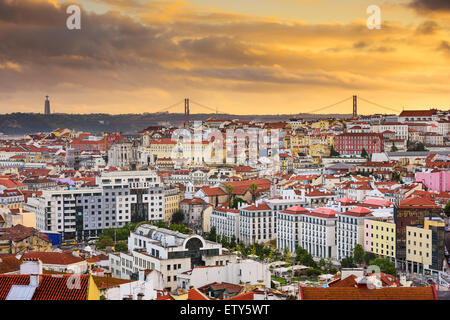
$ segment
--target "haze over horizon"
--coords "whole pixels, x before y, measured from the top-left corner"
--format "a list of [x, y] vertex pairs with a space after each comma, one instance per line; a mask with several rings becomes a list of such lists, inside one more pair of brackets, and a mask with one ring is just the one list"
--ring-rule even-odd
[[[68, 0], [0, 0], [0, 113], [24, 112], [43, 113], [45, 95], [50, 95], [52, 113], [102, 113], [117, 114], [157, 112], [187, 97], [211, 108], [234, 115], [268, 115], [308, 113], [347, 98], [355, 94], [400, 112], [404, 109], [448, 109], [450, 105], [450, 6], [449, 0], [386, 0], [375, 2], [371, 0], [295, 0], [224, 0], [156, 1], [134, 0], [88, 0], [70, 1], [82, 5], [81, 30], [69, 31], [66, 26]], [[381, 30], [370, 30], [366, 27], [367, 7], [374, 4], [380, 6], [382, 19]], [[359, 100], [357, 113], [395, 113]], [[319, 113], [351, 114], [352, 102], [348, 101]], [[191, 113], [208, 113], [204, 108], [191, 103]], [[169, 113], [183, 113], [183, 103]]]

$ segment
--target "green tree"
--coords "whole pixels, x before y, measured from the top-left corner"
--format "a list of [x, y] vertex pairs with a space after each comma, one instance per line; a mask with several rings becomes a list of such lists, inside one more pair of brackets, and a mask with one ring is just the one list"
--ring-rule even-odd
[[227, 248], [229, 247], [229, 243], [226, 236], [223, 236], [221, 239], [221, 241], [222, 247]]
[[250, 253], [252, 255], [256, 255], [256, 247], [254, 246], [252, 246]]
[[184, 214], [182, 210], [181, 209], [177, 209], [173, 214], [171, 218], [171, 223], [175, 224], [179, 224], [183, 223], [184, 219]]
[[450, 218], [450, 201], [447, 201], [446, 205], [444, 209], [444, 212], [446, 216]]
[[101, 249], [110, 246], [114, 246], [114, 242], [112, 238], [102, 238], [104, 239], [99, 239], [96, 243], [97, 248]]
[[229, 247], [233, 249], [236, 248], [236, 237], [233, 235], [231, 238], [230, 243], [229, 245], [231, 246]]
[[225, 191], [227, 194], [229, 206], [231, 207], [231, 201], [234, 189], [232, 185], [231, 184], [227, 184], [225, 188]]
[[344, 258], [340, 261], [341, 267], [342, 268], [355, 268], [356, 266], [356, 265], [352, 256], [348, 256]]
[[239, 208], [239, 203], [246, 203], [246, 201], [241, 198], [237, 197], [235, 198], [234, 198], [232, 202], [233, 202], [232, 207], [232, 208], [237, 209]]
[[128, 251], [128, 247], [127, 243], [123, 242], [121, 242], [117, 243], [114, 247], [114, 250], [118, 252], [124, 252]]
[[254, 182], [252, 183], [251, 183], [248, 189], [250, 193], [252, 196], [252, 201], [254, 202], [256, 199], [256, 195], [258, 191], [258, 187], [256, 183]]
[[308, 276], [312, 277], [310, 276], [316, 277], [320, 275], [322, 273], [321, 270], [314, 268], [312, 268], [312, 267], [307, 270], [306, 271], [307, 276]]
[[394, 152], [398, 151], [398, 148], [396, 147], [394, 142], [392, 143], [391, 152]]
[[314, 268], [317, 268], [317, 265], [312, 256], [307, 250], [302, 248], [303, 247], [298, 246], [296, 249], [296, 254], [295, 261], [302, 265], [307, 266]]
[[270, 247], [270, 250], [268, 256], [268, 260], [270, 263], [273, 259], [274, 251], [273, 247]]
[[359, 244], [356, 244], [353, 250], [353, 257], [354, 261], [358, 264], [362, 264], [364, 261], [364, 251], [363, 247]]
[[363, 148], [361, 153], [361, 157], [366, 158], [370, 157], [369, 156], [366, 150], [364, 149], [366, 148]]
[[326, 266], [326, 263], [324, 259], [322, 258], [321, 258], [318, 264], [321, 268]]
[[375, 254], [371, 252], [365, 252], [364, 255], [364, 263], [367, 265], [369, 265], [371, 261], [377, 258], [376, 254]]
[[371, 261], [370, 260], [370, 265], [377, 265], [382, 273], [391, 274], [389, 275], [397, 276], [397, 271], [394, 263], [387, 258], [377, 258]]
[[211, 227], [210, 231], [207, 236], [207, 240], [215, 242], [217, 237], [216, 228], [214, 225], [213, 227]]
[[330, 156], [333, 157], [339, 157], [340, 155], [340, 153], [336, 151], [333, 145], [332, 144], [330, 151]]

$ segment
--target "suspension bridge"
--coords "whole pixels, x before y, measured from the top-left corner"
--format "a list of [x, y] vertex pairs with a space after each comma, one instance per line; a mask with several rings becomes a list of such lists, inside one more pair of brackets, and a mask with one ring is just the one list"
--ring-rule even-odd
[[[343, 105], [347, 103], [352, 105], [352, 114], [354, 118], [358, 116], [358, 106], [359, 100], [370, 105], [373, 107], [377, 107], [380, 111], [397, 113], [401, 110], [376, 103], [357, 95], [353, 95], [337, 102], [323, 106], [308, 110], [301, 110], [300, 114], [315, 114], [330, 109], [339, 105]], [[185, 123], [189, 122], [189, 118], [191, 111], [191, 106], [199, 107], [203, 110], [207, 110], [209, 113], [222, 114], [227, 114], [227, 112], [224, 112], [215, 107], [210, 106], [200, 103], [188, 98], [184, 98], [186, 99], [179, 101], [176, 103], [158, 110], [159, 113], [164, 112], [175, 109], [184, 104], [184, 119]]]

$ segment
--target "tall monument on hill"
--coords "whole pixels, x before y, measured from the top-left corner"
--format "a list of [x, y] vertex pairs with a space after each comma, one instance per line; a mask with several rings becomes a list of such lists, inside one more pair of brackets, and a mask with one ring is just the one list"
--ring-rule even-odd
[[51, 113], [50, 110], [50, 102], [48, 98], [48, 96], [46, 96], [45, 107], [44, 113], [45, 115], [49, 115]]

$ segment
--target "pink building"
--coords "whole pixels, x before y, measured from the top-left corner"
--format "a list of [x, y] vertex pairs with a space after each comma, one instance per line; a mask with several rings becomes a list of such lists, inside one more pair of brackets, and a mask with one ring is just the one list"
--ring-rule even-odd
[[364, 222], [364, 240], [363, 247], [365, 251], [370, 252], [372, 248], [371, 247], [372, 243], [371, 242], [371, 235], [372, 237], [371, 230], [372, 220], [370, 219], [365, 219]]
[[414, 175], [417, 182], [422, 182], [428, 189], [428, 191], [443, 192], [450, 191], [450, 171], [438, 171], [434, 172], [429, 171], [425, 172], [418, 172]]

